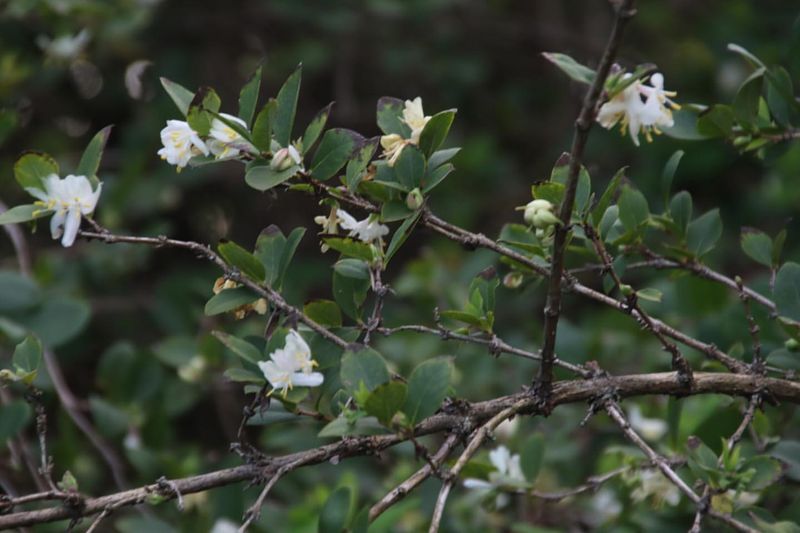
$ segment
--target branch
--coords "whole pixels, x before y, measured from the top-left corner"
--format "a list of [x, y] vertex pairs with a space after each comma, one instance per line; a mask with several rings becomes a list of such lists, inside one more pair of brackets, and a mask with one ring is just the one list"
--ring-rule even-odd
[[[770, 377], [720, 373], [696, 372], [693, 390], [689, 392], [681, 385], [676, 372], [630, 375], [561, 381], [553, 384], [551, 403], [557, 405], [592, 401], [613, 389], [620, 398], [648, 395], [679, 395], [722, 394], [747, 397], [760, 392], [774, 396], [777, 400], [800, 404], [800, 383]], [[224, 469], [205, 474], [172, 480], [172, 486], [184, 495], [244, 481], [251, 481], [271, 477], [282, 467], [297, 461], [303, 466], [325, 462], [334, 457], [343, 458], [374, 455], [409, 438], [408, 436], [391, 434], [349, 438], [313, 449], [266, 459], [262, 462]], [[156, 493], [168, 500], [176, 497], [176, 491], [162, 492], [162, 484], [156, 483], [105, 496], [84, 499], [80, 507], [58, 507], [0, 515], [0, 530], [98, 514], [108, 507], [115, 508], [143, 504], [149, 494]], [[487, 401], [468, 404], [462, 414], [440, 413], [433, 415], [416, 426], [413, 435], [418, 436], [456, 430], [464, 427], [465, 423], [483, 424], [505, 409], [517, 405], [520, 414], [537, 414], [542, 409], [538, 401], [528, 391]]]
[[590, 129], [595, 119], [596, 110], [604, 85], [621, 43], [624, 30], [629, 20], [635, 13], [634, 0], [624, 0], [617, 8], [614, 25], [591, 87], [586, 94], [575, 127], [569, 159], [569, 165], [566, 188], [559, 215], [561, 223], [555, 227], [555, 232], [547, 298], [544, 310], [544, 336], [541, 361], [537, 379], [537, 391], [547, 396], [552, 385], [557, 328], [560, 315], [562, 273], [566, 248], [566, 244], [575, 198], [582, 157]]

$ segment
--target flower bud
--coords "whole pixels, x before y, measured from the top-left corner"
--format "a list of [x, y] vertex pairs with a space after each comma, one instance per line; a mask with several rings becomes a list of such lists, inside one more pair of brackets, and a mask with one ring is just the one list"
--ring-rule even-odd
[[789, 351], [794, 352], [800, 351], [800, 342], [799, 342], [795, 339], [789, 339], [784, 343], [785, 348]]
[[522, 284], [524, 277], [521, 272], [516, 271], [510, 272], [504, 276], [503, 281], [504, 286], [510, 289], [516, 289]]
[[630, 285], [626, 284], [621, 284], [619, 288], [622, 295], [626, 296], [630, 296], [634, 293], [633, 289]]
[[419, 209], [423, 205], [424, 198], [419, 188], [414, 188], [406, 197], [406, 205], [410, 210], [415, 211]]
[[290, 157], [288, 148], [282, 148], [275, 152], [271, 161], [270, 166], [273, 170], [280, 171], [286, 170], [291, 167], [294, 163], [291, 157]]
[[528, 203], [524, 209], [524, 220], [538, 229], [544, 229], [560, 223], [560, 221], [553, 213], [553, 204], [547, 200], [541, 199], [537, 199]]

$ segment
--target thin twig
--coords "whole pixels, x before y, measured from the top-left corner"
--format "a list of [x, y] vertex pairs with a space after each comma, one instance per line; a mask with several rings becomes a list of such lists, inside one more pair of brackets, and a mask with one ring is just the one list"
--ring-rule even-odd
[[759, 333], [760, 329], [752, 313], [751, 308], [749, 303], [751, 298], [746, 292], [741, 278], [738, 275], [735, 279], [740, 299], [742, 303], [748, 325], [748, 330], [752, 340], [753, 352], [753, 356], [751, 364], [751, 369], [756, 373], [762, 373], [764, 370], [764, 360], [762, 354], [762, 347]]
[[605, 81], [610, 71], [621, 43], [625, 27], [635, 13], [634, 0], [624, 0], [616, 8], [615, 22], [592, 84], [586, 94], [578, 117], [575, 123], [573, 140], [569, 156], [569, 165], [566, 187], [560, 209], [559, 218], [561, 223], [555, 227], [555, 232], [547, 296], [544, 312], [542, 359], [536, 381], [536, 391], [546, 402], [552, 385], [557, 329], [560, 316], [562, 289], [562, 279], [568, 232], [576, 195], [578, 178], [581, 167], [583, 153], [591, 127], [595, 120], [596, 108], [604, 88]]
[[456, 433], [451, 433], [439, 449], [426, 464], [404, 481], [389, 492], [378, 502], [370, 508], [369, 515], [370, 522], [374, 520], [390, 507], [401, 500], [424, 481], [434, 474], [434, 466], [439, 467], [449, 455], [459, 442], [460, 434]]
[[245, 512], [244, 521], [238, 530], [239, 533], [244, 533], [251, 524], [260, 517], [261, 509], [268, 494], [272, 488], [282, 476], [303, 464], [302, 459], [286, 464], [277, 470], [271, 477], [252, 506]]

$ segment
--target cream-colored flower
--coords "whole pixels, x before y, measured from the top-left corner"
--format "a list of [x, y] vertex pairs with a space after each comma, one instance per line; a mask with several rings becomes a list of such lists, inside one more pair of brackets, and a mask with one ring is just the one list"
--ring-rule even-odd
[[524, 213], [523, 217], [526, 222], [538, 229], [544, 230], [561, 222], [553, 212], [554, 205], [547, 200], [541, 199], [535, 199], [528, 203], [524, 208]]
[[388, 166], [393, 167], [405, 146], [411, 142], [398, 134], [389, 134], [381, 137], [381, 145], [383, 149], [382, 157], [384, 157], [387, 161]]
[[58, 61], [70, 61], [78, 57], [89, 42], [91, 37], [90, 32], [85, 28], [75, 35], [64, 34], [52, 39], [46, 35], [41, 35], [37, 37], [36, 42], [49, 58]]
[[98, 184], [97, 189], [93, 191], [91, 183], [86, 176], [67, 175], [63, 180], [55, 174], [51, 174], [43, 180], [44, 191], [31, 187], [25, 189], [40, 201], [35, 203], [45, 209], [54, 211], [50, 226], [52, 239], [62, 238], [61, 242], [64, 247], [69, 247], [73, 244], [80, 226], [82, 216], [92, 215], [102, 190], [102, 183]]
[[[213, 119], [209, 133], [209, 137], [208, 146], [212, 154], [218, 159], [228, 159], [236, 157], [243, 152], [254, 153], [258, 151], [235, 130], [227, 124], [217, 118]], [[224, 113], [220, 113], [221, 116], [230, 122], [236, 123], [246, 129], [246, 123], [240, 118]]]
[[430, 116], [425, 116], [423, 110], [421, 97], [417, 97], [413, 100], [406, 100], [403, 112], [403, 120], [411, 129], [411, 135], [410, 139], [413, 144], [418, 144], [421, 133], [428, 122], [431, 118]]
[[192, 157], [200, 155], [209, 155], [209, 148], [201, 139], [198, 133], [193, 130], [186, 121], [168, 120], [166, 127], [161, 130], [160, 134], [163, 147], [158, 151], [158, 155], [170, 164], [177, 166], [177, 170], [179, 171], [186, 166]]
[[[507, 447], [502, 445], [489, 452], [489, 458], [495, 470], [490, 473], [488, 477], [488, 481], [475, 478], [468, 478], [463, 481], [464, 487], [475, 490], [486, 491], [493, 489], [502, 488], [508, 486], [521, 486], [525, 484], [526, 480], [520, 465], [520, 458], [519, 454], [511, 454]], [[498, 508], [502, 507], [509, 501], [505, 494], [499, 494], [496, 500], [496, 504]]]
[[[254, 312], [260, 315], [265, 315], [268, 309], [267, 301], [263, 298], [260, 298], [251, 303], [242, 305], [230, 311], [236, 320], [240, 320], [245, 318], [249, 315]], [[215, 280], [214, 286], [212, 290], [215, 295], [220, 293], [221, 291], [238, 287], [240, 284], [224, 277], [220, 277]]]
[[281, 148], [275, 152], [270, 163], [271, 168], [274, 170], [281, 171], [286, 170], [294, 165], [300, 166], [302, 169], [302, 157], [296, 148], [291, 144], [285, 148]]
[[635, 404], [630, 407], [628, 414], [628, 419], [631, 427], [645, 439], [651, 441], [656, 441], [662, 438], [666, 433], [668, 429], [667, 423], [661, 419], [653, 418], [647, 418], [643, 416], [639, 407]]
[[657, 469], [647, 469], [639, 472], [638, 476], [639, 486], [631, 492], [631, 498], [637, 502], [641, 502], [652, 497], [654, 505], [658, 507], [664, 502], [672, 506], [676, 506], [680, 501], [680, 490]]
[[[332, 207], [328, 216], [320, 215], [314, 218], [315, 223], [321, 226], [321, 230], [319, 234], [330, 235], [334, 235], [338, 234], [338, 230], [339, 220], [336, 207]], [[323, 242], [320, 247], [322, 253], [327, 252], [330, 248], [327, 244]]]

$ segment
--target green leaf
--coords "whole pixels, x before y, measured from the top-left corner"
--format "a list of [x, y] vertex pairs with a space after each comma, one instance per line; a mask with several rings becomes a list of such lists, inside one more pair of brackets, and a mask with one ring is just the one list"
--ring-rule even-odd
[[335, 272], [347, 278], [362, 280], [370, 280], [369, 266], [366, 262], [355, 259], [340, 259], [333, 267]]
[[300, 168], [299, 166], [295, 165], [281, 171], [272, 169], [270, 165], [263, 165], [253, 166], [247, 170], [245, 177], [245, 182], [251, 187], [262, 192], [270, 189], [287, 181], [296, 175]]
[[662, 174], [662, 187], [663, 195], [666, 205], [668, 201], [674, 177], [680, 162], [684, 155], [684, 151], [678, 150], [674, 152], [665, 165]]
[[274, 283], [275, 288], [280, 288], [293, 258], [300, 243], [307, 229], [299, 227], [292, 230], [286, 239], [286, 243], [283, 248], [278, 267], [278, 276]]
[[[579, 213], [583, 212], [587, 208], [591, 193], [591, 178], [586, 168], [581, 164], [579, 171], [578, 180], [575, 197], [574, 210]], [[569, 171], [569, 154], [564, 153], [559, 159], [554, 166], [551, 172], [550, 183], [557, 183], [562, 185], [566, 189]], [[560, 198], [558, 203], [552, 202], [557, 205], [561, 203]]]
[[740, 55], [754, 67], [759, 68], [757, 67], [766, 68], [763, 62], [753, 54], [744, 48], [738, 45], [730, 42], [727, 46], [727, 49], [732, 52], [736, 53]]
[[12, 359], [12, 361], [16, 369], [28, 374], [33, 374], [32, 378], [27, 383], [31, 383], [39, 367], [42, 355], [42, 345], [38, 338], [32, 335], [28, 335], [23, 341], [16, 346]]
[[373, 262], [375, 258], [374, 248], [370, 245], [360, 241], [355, 240], [351, 238], [333, 237], [326, 237], [322, 239], [328, 246], [346, 256], [363, 260], [369, 263]]
[[777, 460], [765, 455], [760, 455], [747, 460], [740, 466], [740, 471], [745, 472], [753, 469], [753, 476], [747, 484], [746, 491], [760, 491], [765, 489], [777, 481], [781, 477], [783, 470], [781, 463]]
[[529, 483], [534, 483], [541, 469], [543, 463], [545, 448], [545, 440], [542, 434], [536, 433], [529, 438], [524, 445], [521, 451], [520, 458], [520, 466], [526, 478]]
[[269, 225], [259, 236], [256, 243], [255, 254], [264, 266], [266, 283], [276, 289], [280, 288], [285, 274], [297, 248], [305, 232], [305, 228], [295, 228], [290, 234], [288, 238], [284, 236], [280, 229], [274, 225]]
[[778, 314], [789, 319], [800, 322], [800, 264], [793, 262], [787, 262], [780, 268], [775, 279], [773, 295]]
[[403, 406], [406, 400], [407, 390], [407, 386], [403, 383], [395, 381], [390, 381], [379, 386], [371, 393], [363, 407], [368, 414], [377, 418], [384, 426], [389, 426], [393, 417]]
[[697, 121], [697, 133], [705, 138], [726, 137], [730, 137], [735, 121], [735, 116], [731, 106], [717, 104], [704, 113], [700, 115]]
[[763, 86], [763, 80], [764, 70], [760, 69], [748, 77], [742, 84], [737, 93], [733, 103], [733, 109], [737, 120], [745, 127], [752, 127], [755, 123], [758, 116], [760, 102]]
[[94, 189], [98, 186], [97, 173], [105, 146], [111, 132], [113, 126], [109, 125], [98, 132], [89, 143], [83, 153], [76, 170], [76, 174], [86, 176], [92, 183]]
[[619, 218], [628, 231], [636, 231], [640, 226], [646, 222], [649, 217], [649, 208], [647, 200], [643, 194], [639, 191], [630, 187], [624, 186], [618, 202], [619, 212]]
[[4, 442], [18, 434], [27, 424], [31, 417], [31, 410], [29, 405], [23, 400], [12, 400], [4, 405], [0, 405], [0, 442]]
[[783, 247], [787, 236], [787, 232], [785, 228], [777, 234], [773, 241], [772, 262], [773, 269], [777, 267], [780, 263], [780, 259], [782, 254]]
[[425, 174], [425, 159], [421, 151], [415, 145], [407, 145], [402, 151], [394, 166], [395, 174], [400, 184], [410, 190], [420, 186], [422, 180]]
[[411, 133], [411, 129], [403, 120], [404, 101], [393, 97], [381, 97], [377, 103], [377, 124], [383, 133], [387, 135], [392, 134], [398, 134], [404, 138], [408, 138]]
[[[231, 125], [230, 121], [218, 115], [218, 111], [221, 105], [221, 99], [213, 88], [205, 86], [198, 89], [191, 102], [187, 116], [187, 121], [190, 127], [201, 136], [208, 135], [214, 118], [221, 120], [238, 132], [236, 128]], [[249, 139], [249, 134], [245, 134], [244, 137]], [[237, 127], [241, 126], [237, 123]]]
[[370, 391], [374, 391], [378, 386], [389, 381], [390, 375], [383, 357], [374, 349], [367, 347], [361, 347], [356, 351], [347, 349], [343, 355], [340, 370], [340, 378], [343, 384], [351, 394], [358, 390], [361, 382]]
[[[264, 376], [240, 367], [230, 367], [223, 372], [224, 377], [233, 382], [248, 383], [263, 384], [265, 380]], [[286, 419], [293, 418], [293, 415], [289, 415]]]
[[211, 316], [227, 312], [235, 309], [243, 305], [249, 304], [257, 300], [259, 296], [253, 293], [246, 287], [235, 287], [237, 288], [226, 289], [213, 296], [205, 305], [204, 312], [206, 316]]
[[43, 300], [42, 304], [32, 312], [18, 318], [18, 322], [30, 330], [47, 346], [56, 347], [70, 340], [80, 333], [87, 326], [91, 313], [91, 309], [86, 301], [64, 296], [56, 296], [52, 295]]
[[302, 70], [302, 64], [300, 64], [288, 78], [280, 89], [276, 98], [277, 104], [277, 109], [273, 125], [273, 130], [276, 141], [283, 147], [288, 146], [291, 140], [291, 135], [295, 119], [296, 109], [301, 82]]
[[50, 155], [40, 152], [29, 151], [22, 154], [16, 161], [14, 165], [14, 172], [15, 178], [22, 188], [35, 188], [44, 191], [45, 189], [42, 183], [43, 179], [52, 174], [59, 175], [59, 167], [57, 163]]
[[350, 130], [339, 128], [335, 128], [326, 131], [314, 156], [311, 166], [311, 172], [314, 177], [323, 181], [333, 177], [348, 161], [356, 150], [364, 144], [364, 138], [359, 134]]
[[53, 211], [34, 204], [27, 204], [14, 207], [0, 214], [0, 225], [21, 223], [51, 215]]
[[478, 328], [483, 329], [483, 325], [482, 316], [479, 314], [471, 312], [455, 310], [447, 310], [441, 311], [440, 315], [444, 318], [448, 318], [462, 322]]
[[574, 80], [586, 84], [592, 84], [596, 75], [595, 71], [579, 63], [569, 56], [561, 53], [554, 53], [542, 52], [543, 57], [551, 62], [569, 77]]
[[242, 88], [239, 95], [239, 110], [238, 115], [249, 127], [251, 126], [256, 107], [260, 89], [262, 76], [262, 66], [259, 66]]
[[685, 237], [692, 214], [692, 198], [690, 193], [686, 191], [681, 191], [674, 196], [670, 203], [670, 213], [673, 220], [681, 232], [681, 236]]
[[625, 174], [627, 167], [623, 167], [615, 173], [605, 191], [604, 191], [597, 204], [592, 211], [592, 219], [595, 226], [597, 226], [606, 210], [613, 200], [619, 186]]
[[[335, 268], [333, 273], [332, 290], [334, 298], [341, 308], [343, 312], [355, 320], [360, 321], [360, 310], [366, 298], [370, 285], [369, 274], [366, 279], [344, 276]], [[347, 260], [345, 259], [336, 264], [337, 265]]]
[[443, 144], [448, 134], [454, 119], [456, 111], [454, 109], [440, 112], [431, 117], [431, 118], [425, 126], [420, 135], [419, 142], [419, 147], [426, 157], [430, 158], [433, 153]]
[[753, 228], [743, 228], [741, 233], [740, 240], [741, 247], [745, 254], [755, 261], [769, 268], [772, 264], [773, 247], [772, 240], [768, 235], [761, 231]]
[[769, 522], [759, 517], [753, 513], [750, 514], [753, 519], [753, 522], [757, 529], [755, 530], [761, 533], [800, 533], [800, 525], [792, 521], [788, 520], [783, 521]]
[[307, 317], [321, 325], [329, 327], [342, 327], [342, 318], [340, 308], [334, 301], [322, 299], [317, 299], [309, 302], [304, 305], [303, 312]]
[[435, 169], [443, 165], [455, 157], [460, 152], [461, 148], [457, 147], [435, 151], [428, 159], [428, 169]]
[[693, 253], [696, 257], [700, 257], [713, 249], [722, 234], [722, 221], [718, 209], [714, 209], [699, 217], [688, 225], [687, 232], [687, 244], [689, 251]]
[[171, 81], [166, 78], [162, 77], [160, 79], [162, 85], [167, 93], [184, 116], [188, 115], [189, 108], [191, 103], [194, 98], [194, 93], [177, 83]]
[[228, 264], [237, 268], [243, 273], [254, 281], [261, 282], [265, 280], [265, 269], [263, 265], [257, 257], [236, 243], [231, 241], [222, 241], [218, 246], [218, 251]]
[[305, 131], [302, 139], [303, 151], [305, 153], [311, 149], [321, 134], [326, 124], [332, 108], [333, 101], [317, 113], [308, 125]]
[[532, 196], [536, 199], [543, 199], [549, 201], [555, 206], [559, 206], [563, 198], [565, 191], [565, 187], [562, 183], [546, 182], [545, 183], [534, 185], [532, 187]]
[[248, 362], [256, 364], [263, 359], [261, 352], [255, 345], [243, 339], [215, 329], [211, 334], [215, 337], [233, 353]]
[[252, 139], [254, 146], [263, 152], [268, 152], [271, 150], [272, 130], [272, 123], [277, 111], [277, 101], [271, 98], [262, 108], [256, 117], [252, 130]]
[[673, 138], [683, 140], [703, 140], [710, 137], [701, 133], [698, 129], [698, 118], [697, 113], [684, 107], [679, 110], [673, 111], [673, 117], [674, 125], [663, 130], [666, 135]]
[[408, 238], [421, 216], [422, 211], [418, 211], [413, 215], [405, 219], [405, 220], [394, 233], [385, 253], [384, 266], [386, 266], [394, 255]]
[[368, 165], [374, 155], [379, 143], [379, 138], [375, 137], [366, 141], [364, 145], [357, 149], [352, 157], [347, 163], [345, 178], [345, 184], [351, 192], [355, 192], [358, 185], [359, 184]]
[[38, 286], [30, 279], [14, 271], [0, 271], [0, 301], [0, 313], [28, 309], [40, 303], [41, 299], [41, 292]]
[[637, 291], [636, 292], [637, 297], [644, 300], [655, 302], [661, 302], [662, 296], [663, 296], [662, 292], [656, 289], [652, 288], [645, 288]]
[[340, 487], [333, 492], [327, 500], [319, 516], [318, 533], [339, 533], [345, 530], [351, 503], [351, 491], [349, 487]]
[[790, 126], [798, 108], [798, 104], [794, 96], [794, 90], [791, 77], [784, 67], [778, 66], [772, 66], [767, 72], [767, 83], [766, 100], [770, 111], [777, 121], [784, 126]]
[[429, 164], [427, 168], [426, 175], [421, 184], [423, 186], [422, 191], [425, 195], [428, 193], [434, 188], [440, 184], [455, 168], [453, 164], [447, 163], [434, 168]]
[[76, 479], [72, 473], [68, 470], [66, 470], [63, 475], [61, 481], [57, 485], [60, 490], [67, 492], [77, 492], [79, 487]]
[[431, 415], [438, 410], [449, 389], [453, 369], [451, 359], [441, 357], [425, 361], [416, 367], [409, 378], [407, 396], [403, 411], [406, 415], [410, 424], [415, 424]]

